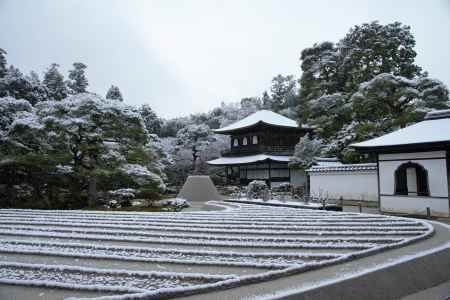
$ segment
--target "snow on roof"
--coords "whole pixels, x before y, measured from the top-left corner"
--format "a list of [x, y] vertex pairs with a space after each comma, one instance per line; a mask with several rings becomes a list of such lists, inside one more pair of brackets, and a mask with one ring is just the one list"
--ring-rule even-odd
[[322, 166], [324, 165], [319, 165], [313, 166], [307, 170], [305, 170], [309, 173], [317, 173], [338, 172], [347, 172], [368, 171], [374, 171], [378, 168], [377, 167], [376, 163], [353, 164], [342, 164], [338, 165], [328, 165]]
[[313, 161], [316, 166], [338, 166], [343, 164], [335, 157], [314, 157]]
[[281, 156], [261, 154], [257, 154], [255, 155], [236, 157], [221, 157], [207, 162], [208, 164], [213, 165], [235, 165], [252, 163], [265, 161], [268, 160], [279, 162], [289, 162], [289, 161], [291, 157], [289, 156]]
[[295, 128], [299, 128], [297, 122], [293, 120], [281, 115], [268, 110], [260, 110], [248, 116], [241, 120], [224, 127], [214, 130], [214, 132], [219, 133], [223, 133], [239, 129], [250, 127], [257, 124], [261, 122], [266, 124], [283, 127]]
[[450, 117], [450, 109], [445, 109], [447, 110], [436, 110], [428, 112], [425, 117], [425, 120], [435, 119], [448, 118]]
[[450, 118], [442, 118], [438, 119], [428, 119], [410, 126], [370, 140], [350, 145], [356, 148], [365, 148], [384, 147], [405, 145], [429, 143], [446, 142], [450, 141]]

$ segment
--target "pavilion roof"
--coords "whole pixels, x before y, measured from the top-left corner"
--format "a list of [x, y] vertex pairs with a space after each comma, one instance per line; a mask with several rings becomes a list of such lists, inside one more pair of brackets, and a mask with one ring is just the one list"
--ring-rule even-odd
[[298, 128], [310, 129], [310, 127], [306, 126], [299, 127], [296, 121], [271, 111], [267, 110], [260, 110], [236, 122], [224, 127], [214, 130], [215, 133], [228, 133], [233, 131], [251, 127], [261, 123], [274, 126], [287, 128], [291, 128], [300, 129]]
[[213, 165], [221, 166], [230, 165], [239, 165], [252, 163], [268, 161], [281, 162], [289, 162], [291, 156], [270, 155], [262, 154], [257, 154], [255, 155], [244, 156], [234, 157], [221, 157], [207, 162], [208, 164]]

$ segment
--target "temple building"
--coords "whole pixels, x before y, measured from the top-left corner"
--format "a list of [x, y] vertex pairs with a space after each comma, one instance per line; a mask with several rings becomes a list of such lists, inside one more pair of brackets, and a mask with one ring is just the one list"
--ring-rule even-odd
[[[371, 140], [351, 145], [359, 151], [365, 153], [375, 153], [377, 157], [378, 195], [379, 207], [382, 212], [395, 213], [417, 214], [424, 215], [429, 213], [434, 216], [450, 216], [450, 110], [442, 110], [428, 113], [423, 121]], [[350, 187], [352, 182], [348, 182]]]
[[247, 185], [251, 180], [263, 180], [267, 182], [270, 187], [282, 183], [290, 183], [295, 186], [299, 186], [305, 184], [305, 175], [304, 171], [297, 170], [288, 168], [289, 161], [294, 152], [295, 145], [298, 143], [300, 138], [312, 130], [309, 126], [298, 126], [297, 122], [271, 111], [265, 110], [261, 110], [243, 119], [225, 127], [215, 130], [216, 134], [230, 135], [230, 149], [222, 153], [222, 157], [209, 161], [208, 164], [212, 165], [225, 167], [227, 182], [231, 184]]

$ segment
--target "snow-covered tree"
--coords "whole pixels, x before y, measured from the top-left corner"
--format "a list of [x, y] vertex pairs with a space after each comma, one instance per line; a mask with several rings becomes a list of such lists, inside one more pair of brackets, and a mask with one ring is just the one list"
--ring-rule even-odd
[[29, 75], [25, 76], [25, 77], [28, 81], [30, 83], [31, 89], [29, 95], [26, 99], [32, 103], [33, 105], [37, 103], [42, 101], [46, 101], [48, 98], [48, 93], [47, 89], [43, 83], [41, 81], [37, 73], [33, 71], [31, 71]]
[[4, 49], [0, 48], [0, 79], [4, 77], [6, 73], [7, 67], [7, 62], [6, 57], [5, 57], [7, 53]]
[[397, 76], [402, 76], [410, 79], [421, 74], [421, 68], [414, 63], [416, 53], [414, 49], [415, 41], [409, 27], [398, 22], [383, 25], [376, 21], [354, 26], [344, 38], [339, 42], [338, 47], [342, 63], [340, 67], [341, 74], [345, 79], [345, 91], [353, 91], [358, 88], [359, 84], [370, 80], [376, 76], [383, 73], [390, 73]]
[[312, 164], [315, 157], [320, 155], [322, 150], [323, 146], [320, 140], [312, 138], [307, 134], [301, 138], [299, 142], [295, 147], [294, 154], [290, 161], [289, 166], [294, 168], [305, 169], [309, 168]]
[[1, 92], [0, 96], [9, 96], [13, 97], [17, 99], [24, 99], [27, 97], [31, 87], [30, 83], [26, 79], [20, 70], [11, 65], [7, 70], [3, 79], [2, 78], [3, 88]]
[[159, 136], [163, 138], [166, 137], [175, 137], [178, 131], [184, 127], [191, 123], [187, 118], [172, 118], [174, 119], [164, 120], [163, 121]]
[[85, 74], [85, 69], [88, 67], [84, 64], [79, 62], [75, 62], [74, 64], [73, 62], [73, 69], [69, 70], [69, 74], [68, 76], [69, 80], [67, 83], [67, 85], [71, 94], [74, 94], [83, 93], [87, 91], [88, 82], [87, 78]]
[[354, 26], [344, 38], [336, 44], [324, 42], [303, 50], [301, 55], [302, 65], [302, 75], [300, 82], [298, 113], [298, 123], [314, 125], [320, 138], [325, 139], [326, 151], [330, 154], [355, 158], [348, 147], [349, 143], [372, 136], [377, 136], [421, 119], [426, 111], [432, 108], [444, 108], [448, 106], [448, 90], [440, 81], [428, 78], [414, 62], [416, 54], [414, 50], [415, 41], [409, 27], [397, 22], [384, 25], [373, 22]]
[[310, 120], [309, 124], [316, 127], [316, 132], [323, 138], [328, 138], [341, 129], [344, 124], [349, 120], [351, 113], [351, 105], [347, 104], [345, 95], [341, 93], [336, 93], [332, 94], [327, 94], [310, 101], [309, 106]]
[[184, 150], [190, 149], [191, 153], [191, 157], [192, 167], [195, 171], [197, 159], [199, 158], [201, 152], [205, 150], [206, 146], [214, 140], [211, 130], [208, 126], [203, 124], [199, 125], [192, 124], [194, 125], [189, 125], [181, 129], [177, 132], [176, 141], [177, 152], [181, 152]]
[[67, 97], [68, 91], [64, 80], [64, 76], [58, 71], [59, 65], [53, 62], [47, 70], [44, 75], [43, 84], [47, 87], [49, 98], [58, 101], [63, 99]]
[[[47, 101], [37, 104], [35, 113], [46, 135], [46, 142], [50, 147], [49, 153], [56, 164], [70, 167], [73, 171], [74, 175], [73, 191], [74, 195], [79, 195], [83, 185], [87, 183], [89, 187], [88, 192], [91, 201], [95, 201], [96, 195], [96, 183], [98, 178], [107, 174], [122, 173], [122, 178], [128, 184], [145, 182], [137, 179], [126, 180], [125, 176], [131, 176], [135, 174], [123, 170], [144, 170], [145, 166], [141, 168], [136, 165], [144, 164], [148, 160], [144, 147], [148, 141], [143, 122], [137, 110], [116, 101], [105, 100], [94, 94], [82, 93], [67, 98], [60, 101]], [[145, 177], [148, 184], [156, 188], [160, 186], [161, 178], [157, 179], [158, 183], [147, 181], [160, 175], [155, 174], [147, 176], [151, 171], [147, 170]], [[133, 188], [137, 186], [127, 186]]]
[[123, 101], [123, 97], [122, 94], [117, 86], [112, 85], [108, 90], [105, 97], [107, 99], [113, 100], [117, 100], [122, 102]]
[[277, 112], [288, 107], [288, 102], [295, 101], [296, 95], [296, 87], [297, 85], [293, 75], [289, 75], [285, 76], [279, 74], [272, 79], [272, 85], [270, 89], [271, 91], [270, 100], [271, 98], [270, 104], [265, 107], [268, 109]]
[[152, 134], [159, 134], [161, 130], [162, 125], [162, 121], [151, 108], [148, 104], [145, 104], [140, 107], [140, 113], [144, 121], [145, 126], [148, 132]]
[[386, 73], [381, 73], [368, 82], [361, 84], [358, 90], [351, 98], [354, 113], [357, 120], [366, 120], [374, 122], [380, 122], [384, 120], [391, 120], [394, 126], [404, 127], [410, 122], [417, 121], [422, 117], [424, 110], [447, 108], [449, 104], [448, 91], [444, 84], [438, 81], [424, 77], [420, 77], [415, 79], [411, 79]]
[[300, 79], [299, 103], [298, 107], [299, 123], [304, 124], [308, 123], [311, 118], [315, 117], [310, 115], [310, 102], [324, 95], [339, 92], [339, 71], [340, 61], [339, 54], [335, 46], [332, 42], [321, 42], [323, 43], [313, 45], [313, 47], [304, 49], [301, 53], [302, 65], [301, 63], [302, 75]]
[[24, 100], [18, 100], [14, 98], [10, 97], [4, 97], [0, 99], [0, 144], [2, 147], [2, 154], [6, 155], [4, 146], [9, 142], [9, 133], [12, 125], [19, 115], [25, 112], [31, 113], [33, 109], [29, 102]]

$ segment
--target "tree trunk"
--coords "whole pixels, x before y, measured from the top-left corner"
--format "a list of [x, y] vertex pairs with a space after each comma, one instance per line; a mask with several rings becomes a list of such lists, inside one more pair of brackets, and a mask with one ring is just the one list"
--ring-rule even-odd
[[89, 207], [94, 207], [96, 206], [97, 198], [97, 186], [96, 188], [97, 182], [97, 178], [94, 176], [90, 176], [88, 180], [88, 198], [89, 204], [88, 202]]

